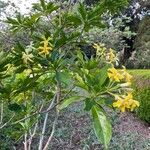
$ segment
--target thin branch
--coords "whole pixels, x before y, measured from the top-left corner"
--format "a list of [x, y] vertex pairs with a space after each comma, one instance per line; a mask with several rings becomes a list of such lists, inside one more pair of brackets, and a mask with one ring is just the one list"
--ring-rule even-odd
[[3, 127], [10, 126], [7, 124], [11, 122], [10, 121], [14, 118], [15, 114], [13, 114], [13, 115], [8, 122], [7, 122], [0, 127], [1, 130]]
[[49, 137], [47, 142], [46, 143], [45, 148], [44, 146], [43, 150], [47, 150], [50, 142], [51, 142], [52, 139], [54, 134], [56, 125], [58, 118], [58, 114], [57, 114], [54, 121], [51, 133]]
[[24, 146], [24, 150], [28, 150], [27, 147], [27, 133], [25, 133], [24, 138], [24, 144], [23, 142]]
[[[39, 120], [37, 118], [37, 121], [33, 130], [33, 133], [30, 132], [30, 138], [28, 139], [29, 143], [28, 146], [28, 150], [32, 149], [31, 148], [31, 145], [33, 137], [35, 136], [38, 126]], [[41, 111], [43, 107], [43, 103], [40, 109], [40, 111]], [[39, 116], [40, 116], [40, 115], [39, 114]]]
[[[55, 127], [58, 119], [59, 113], [59, 111], [56, 107], [56, 114], [52, 129], [51, 133], [43, 149], [43, 150], [47, 150], [49, 145], [51, 141], [55, 131]], [[60, 84], [59, 80], [57, 80], [57, 93], [56, 97], [57, 95], [56, 100], [58, 104], [61, 99], [61, 82]]]
[[42, 146], [44, 138], [44, 136], [46, 128], [48, 118], [49, 112], [49, 111], [52, 107], [56, 98], [56, 95], [54, 95], [54, 97], [47, 110], [48, 111], [45, 115], [44, 124], [43, 123], [42, 133], [40, 137], [39, 146], [38, 150], [42, 150]]
[[35, 135], [37, 130], [38, 124], [38, 122], [39, 124], [38, 119], [36, 123], [32, 134], [30, 132], [30, 138], [27, 140], [29, 141], [28, 146], [28, 150], [32, 149], [31, 148], [31, 146], [32, 140]]
[[1, 112], [0, 117], [0, 124], [4, 123], [3, 122], [3, 117], [4, 109], [3, 100], [1, 104], [1, 107], [0, 114]]

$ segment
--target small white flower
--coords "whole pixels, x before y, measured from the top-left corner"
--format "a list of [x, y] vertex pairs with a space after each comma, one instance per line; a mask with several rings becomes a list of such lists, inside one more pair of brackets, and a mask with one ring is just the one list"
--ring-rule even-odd
[[28, 64], [28, 62], [33, 62], [32, 57], [33, 59], [33, 54], [25, 53], [27, 52], [22, 52], [22, 57], [23, 63]]

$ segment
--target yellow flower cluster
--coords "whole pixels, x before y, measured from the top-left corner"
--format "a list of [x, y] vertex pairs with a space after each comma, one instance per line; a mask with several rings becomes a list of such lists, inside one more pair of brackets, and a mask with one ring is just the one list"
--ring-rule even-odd
[[47, 40], [44, 36], [43, 38], [43, 41], [39, 43], [43, 44], [43, 46], [41, 46], [38, 48], [41, 52], [38, 53], [40, 54], [44, 54], [45, 56], [49, 54], [50, 50], [51, 52], [52, 50], [53, 45], [49, 42], [51, 39], [49, 36]]
[[116, 55], [115, 54], [114, 50], [110, 48], [109, 51], [106, 56], [106, 60], [111, 63], [116, 62], [118, 60]]
[[121, 82], [119, 81], [123, 79], [123, 75], [118, 72], [119, 71], [114, 68], [114, 67], [109, 69], [108, 70], [108, 77], [112, 80], [119, 82]]
[[124, 65], [123, 68], [121, 71], [124, 77], [125, 77], [125, 81], [129, 82], [130, 84], [132, 77], [127, 71]]
[[113, 49], [110, 48], [109, 51], [107, 50], [104, 44], [98, 44], [94, 43], [93, 46], [96, 50], [96, 55], [99, 57], [103, 58], [107, 61], [111, 63], [116, 62], [118, 61], [117, 57]]
[[94, 43], [93, 46], [96, 50], [96, 55], [99, 57], [105, 57], [106, 55], [106, 49], [104, 44], [98, 44]]
[[133, 100], [133, 98], [132, 93], [128, 93], [128, 95], [126, 96], [118, 97], [120, 96], [115, 96], [116, 98], [116, 102], [113, 103], [113, 107], [117, 107], [123, 112], [125, 112], [126, 109], [130, 109], [132, 111], [137, 107], [139, 107], [139, 102], [135, 100]]
[[[135, 109], [133, 108], [139, 107], [139, 102], [135, 100], [133, 100], [133, 98], [132, 93], [128, 93], [127, 96], [121, 96], [121, 97], [117, 95], [113, 95], [115, 96], [115, 100], [117, 100], [113, 103], [113, 107], [118, 107], [123, 113], [126, 109], [130, 109], [132, 111]], [[114, 81], [118, 82], [123, 81], [123, 84], [121, 84], [122, 88], [124, 86], [129, 86], [131, 85], [131, 81], [132, 77], [127, 71], [125, 67], [123, 65], [123, 69], [119, 70], [117, 70], [113, 67], [109, 69], [108, 70], [108, 77], [113, 81]]]
[[125, 80], [126, 82], [131, 83], [132, 76], [127, 72], [125, 67], [124, 66], [122, 70], [118, 70], [113, 67], [109, 69], [108, 70], [108, 77], [112, 80], [117, 81], [115, 82], [120, 82], [121, 80]]

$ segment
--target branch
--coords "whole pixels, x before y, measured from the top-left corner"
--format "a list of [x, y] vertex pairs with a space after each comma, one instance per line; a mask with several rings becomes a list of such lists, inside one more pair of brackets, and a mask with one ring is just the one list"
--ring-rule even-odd
[[50, 142], [51, 142], [52, 138], [54, 134], [56, 125], [58, 118], [58, 114], [57, 114], [54, 121], [51, 133], [49, 137], [47, 142], [46, 143], [45, 148], [44, 146], [43, 150], [47, 150]]
[[[51, 133], [43, 149], [43, 150], [47, 150], [49, 145], [51, 141], [55, 131], [55, 127], [58, 119], [59, 113], [59, 109], [58, 111], [56, 107], [56, 114], [52, 129]], [[61, 99], [61, 82], [60, 84], [59, 80], [57, 80], [57, 96], [56, 100], [58, 104]]]
[[[28, 150], [32, 149], [31, 148], [32, 140], [36, 133], [38, 126], [39, 120], [37, 118], [37, 121], [34, 127], [33, 132], [34, 133], [30, 133], [30, 138], [28, 140], [29, 144], [28, 145]], [[41, 111], [43, 107], [43, 106], [43, 103], [40, 109]]]
[[1, 130], [3, 127], [10, 126], [7, 124], [11, 122], [10, 121], [14, 118], [15, 114], [13, 114], [13, 115], [8, 122], [7, 122], [0, 127]]
[[56, 95], [54, 95], [54, 97], [47, 110], [48, 111], [45, 115], [44, 124], [43, 123], [42, 133], [40, 137], [39, 146], [38, 150], [42, 150], [42, 146], [44, 138], [44, 136], [46, 128], [48, 118], [49, 112], [50, 108], [51, 109], [56, 98]]

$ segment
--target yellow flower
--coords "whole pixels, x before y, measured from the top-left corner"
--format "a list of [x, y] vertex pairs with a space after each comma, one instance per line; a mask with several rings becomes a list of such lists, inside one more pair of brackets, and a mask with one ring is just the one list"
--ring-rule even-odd
[[105, 49], [104, 44], [98, 44], [94, 43], [93, 46], [96, 50], [96, 55], [100, 57], [105, 57], [106, 53], [106, 47]]
[[9, 63], [9, 64], [6, 65], [7, 69], [5, 72], [6, 74], [10, 74], [13, 73], [15, 68], [14, 65]]
[[127, 103], [124, 99], [121, 99], [118, 95], [116, 98], [116, 102], [113, 103], [113, 107], [117, 107], [123, 112], [125, 112], [125, 110], [128, 104]]
[[109, 54], [108, 52], [106, 59], [110, 62], [111, 62], [111, 63], [116, 61], [117, 59], [115, 53], [114, 55], [114, 50], [110, 48], [109, 50]]
[[[41, 45], [38, 49], [42, 52], [39, 52], [39, 54], [44, 54], [45, 56], [49, 54], [49, 53], [52, 49], [52, 47], [53, 47], [51, 43], [49, 43], [49, 41], [51, 38], [50, 37], [47, 39], [44, 37], [42, 42], [39, 42], [44, 45], [42, 47]], [[50, 44], [50, 48], [49, 46]]]
[[28, 52], [22, 52], [22, 57], [23, 63], [27, 64], [29, 62], [33, 62], [32, 57], [33, 59], [33, 55], [31, 54], [26, 53]]
[[130, 109], [132, 111], [137, 107], [139, 107], [139, 102], [135, 100], [133, 100], [133, 98], [132, 93], [128, 93], [128, 95], [126, 96], [122, 96], [122, 98], [118, 97], [120, 96], [115, 96], [116, 102], [113, 103], [113, 107], [117, 107], [123, 112], [125, 112], [126, 109]]
[[131, 82], [132, 77], [129, 73], [125, 72], [125, 76], [124, 74], [125, 78], [125, 79], [127, 82]]
[[109, 78], [118, 82], [122, 79], [123, 79], [123, 75], [121, 74], [113, 67], [114, 68], [108, 69], [108, 76]]
[[22, 72], [27, 76], [30, 75], [32, 72], [32, 70], [30, 69], [26, 69]]
[[130, 82], [131, 82], [132, 77], [127, 71], [125, 67], [126, 66], [123, 66], [123, 70], [121, 71], [124, 73], [122, 73], [124, 77], [125, 81]]
[[131, 102], [130, 107], [131, 111], [132, 111], [137, 107], [139, 107], [139, 102], [135, 100], [132, 100], [132, 104]]
[[133, 96], [132, 93], [127, 93], [129, 94], [125, 97], [125, 101], [129, 102], [128, 103], [128, 108], [132, 109], [130, 110], [132, 111], [137, 107], [139, 107], [139, 102], [135, 100], [133, 100]]

